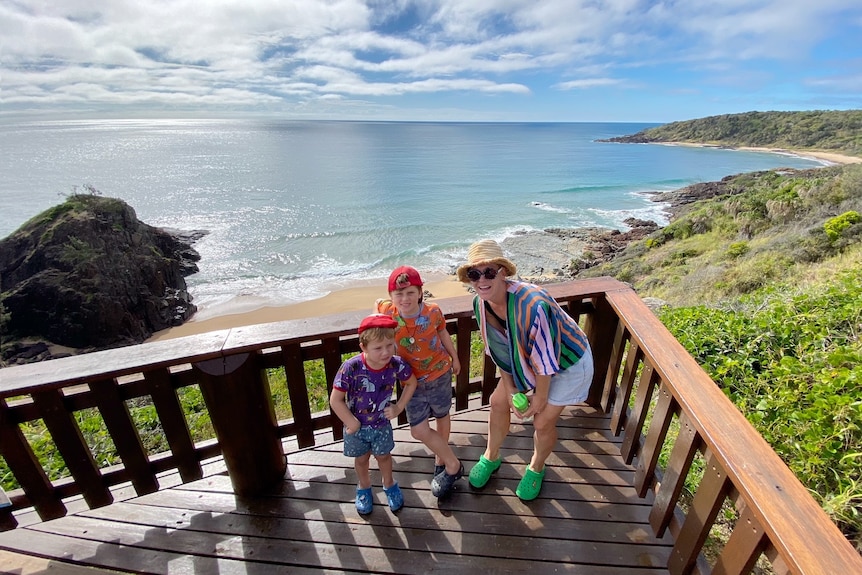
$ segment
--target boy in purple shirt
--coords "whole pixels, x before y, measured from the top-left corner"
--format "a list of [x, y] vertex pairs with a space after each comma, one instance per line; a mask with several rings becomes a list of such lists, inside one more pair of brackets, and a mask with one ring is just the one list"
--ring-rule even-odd
[[[416, 388], [417, 382], [410, 366], [395, 353], [395, 330], [397, 322], [384, 314], [374, 314], [362, 320], [358, 329], [361, 353], [345, 361], [336, 374], [330, 396], [330, 404], [333, 411], [344, 424], [344, 455], [353, 458], [358, 481], [355, 504], [360, 515], [372, 512], [373, 501], [371, 492], [370, 455], [374, 455], [381, 473], [384, 491], [390, 508], [393, 512], [403, 507], [403, 494], [393, 478], [392, 451], [394, 444], [391, 421], [404, 411]], [[401, 396], [396, 403], [391, 403], [397, 380], [402, 384]]]

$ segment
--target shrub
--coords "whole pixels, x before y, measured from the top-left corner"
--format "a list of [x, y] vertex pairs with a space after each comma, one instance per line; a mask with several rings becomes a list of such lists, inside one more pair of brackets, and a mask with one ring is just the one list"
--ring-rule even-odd
[[726, 251], [726, 255], [731, 259], [735, 259], [745, 254], [749, 251], [749, 247], [747, 242], [743, 241], [741, 242], [736, 242], [730, 245]]
[[853, 224], [859, 223], [862, 219], [857, 211], [849, 211], [826, 221], [823, 226], [825, 232], [830, 241], [834, 242], [841, 236], [843, 232]]

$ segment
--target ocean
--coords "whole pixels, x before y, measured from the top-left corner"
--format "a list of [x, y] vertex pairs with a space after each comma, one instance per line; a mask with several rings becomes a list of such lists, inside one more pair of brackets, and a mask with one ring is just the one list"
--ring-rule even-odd
[[352, 285], [384, 279], [398, 265], [409, 264], [430, 275], [451, 273], [473, 241], [544, 229], [600, 226], [626, 230], [624, 220], [631, 217], [668, 223], [663, 206], [648, 199], [648, 192], [671, 190], [737, 173], [781, 167], [811, 168], [823, 162], [790, 155], [699, 147], [602, 143], [596, 140], [633, 134], [656, 123], [435, 123], [232, 120], [166, 120], [34, 121], [0, 124], [0, 237], [7, 236], [32, 217], [88, 184], [105, 196], [121, 198], [135, 209], [139, 219], [154, 226], [210, 232], [194, 245], [201, 256], [200, 272], [186, 278], [199, 318], [309, 300]]

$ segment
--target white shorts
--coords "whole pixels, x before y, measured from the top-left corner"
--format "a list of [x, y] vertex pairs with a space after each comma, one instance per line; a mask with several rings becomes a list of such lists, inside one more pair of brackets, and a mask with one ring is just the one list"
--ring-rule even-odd
[[573, 405], [582, 403], [587, 400], [594, 373], [594, 367], [591, 349], [587, 347], [583, 356], [576, 364], [563, 371], [559, 372], [551, 377], [548, 402], [550, 405], [561, 406]]

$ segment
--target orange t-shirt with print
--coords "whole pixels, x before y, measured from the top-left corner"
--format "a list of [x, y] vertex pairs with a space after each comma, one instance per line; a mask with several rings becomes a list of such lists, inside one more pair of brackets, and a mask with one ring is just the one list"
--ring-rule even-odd
[[452, 361], [438, 334], [439, 330], [446, 328], [445, 319], [441, 310], [435, 303], [422, 302], [419, 312], [415, 317], [402, 317], [393, 302], [387, 299], [377, 302], [377, 312], [391, 316], [398, 324], [396, 331], [397, 354], [407, 361], [413, 370], [419, 383], [436, 379], [442, 376], [451, 369]]

